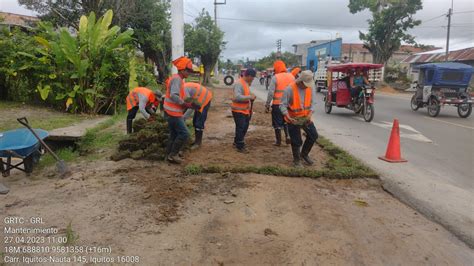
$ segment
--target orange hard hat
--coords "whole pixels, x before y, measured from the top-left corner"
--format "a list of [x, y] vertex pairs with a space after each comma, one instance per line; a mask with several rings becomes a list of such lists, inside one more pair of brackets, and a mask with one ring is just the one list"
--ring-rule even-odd
[[282, 73], [287, 71], [287, 69], [285, 64], [282, 60], [278, 60], [274, 62], [274, 68], [275, 74], [277, 74]]

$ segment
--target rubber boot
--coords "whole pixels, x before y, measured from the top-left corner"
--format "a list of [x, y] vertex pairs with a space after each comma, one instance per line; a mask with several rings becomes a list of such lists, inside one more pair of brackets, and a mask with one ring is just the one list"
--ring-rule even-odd
[[179, 153], [184, 144], [185, 141], [180, 139], [176, 139], [172, 146], [170, 154], [168, 155], [167, 160], [172, 163], [179, 164], [180, 164], [184, 161], [179, 157]]
[[126, 125], [127, 129], [127, 134], [131, 134], [133, 131], [133, 119], [127, 119]]
[[203, 135], [203, 131], [199, 130], [196, 130], [195, 133], [195, 140], [192, 146], [191, 145], [191, 150], [193, 150], [197, 149], [201, 146], [202, 142]]
[[281, 129], [274, 129], [275, 133], [275, 136], [276, 140], [274, 144], [274, 146], [281, 146]]
[[288, 128], [289, 127], [285, 124], [283, 128], [284, 130], [285, 137], [285, 141], [287, 145], [291, 144], [291, 140], [289, 136]]
[[309, 153], [311, 150], [313, 146], [313, 144], [307, 141], [306, 140], [302, 148], [301, 154], [301, 158], [302, 158], [304, 163], [308, 165], [313, 165], [314, 163], [314, 161], [309, 157]]
[[293, 166], [298, 168], [302, 167], [300, 156], [300, 146], [292, 146], [293, 162]]

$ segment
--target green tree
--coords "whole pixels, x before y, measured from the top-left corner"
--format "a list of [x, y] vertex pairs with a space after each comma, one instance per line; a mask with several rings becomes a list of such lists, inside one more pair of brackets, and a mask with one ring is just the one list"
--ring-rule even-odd
[[188, 52], [191, 57], [199, 57], [201, 62], [204, 66], [204, 72], [203, 83], [207, 85], [210, 81], [210, 74], [216, 63], [222, 50], [225, 48], [225, 42], [223, 41], [224, 33], [215, 24], [208, 12], [203, 10], [195, 20], [195, 25], [185, 24], [185, 51]]
[[255, 66], [256, 69], [260, 71], [264, 70], [268, 68], [272, 68], [275, 61], [279, 59], [283, 61], [287, 66], [288, 67], [293, 67], [298, 66], [299, 62], [299, 60], [298, 56], [292, 53], [286, 51], [286, 52], [282, 53], [280, 58], [276, 56], [278, 55], [274, 52], [270, 53], [270, 55], [264, 57], [258, 60]]
[[51, 22], [56, 27], [72, 27], [78, 30], [79, 26], [78, 22], [81, 16], [93, 12], [98, 16], [102, 16], [109, 9], [113, 10], [115, 14], [113, 24], [122, 26], [124, 20], [132, 14], [131, 12], [135, 4], [142, 1], [128, 0], [57, 0], [53, 1], [49, 0], [18, 0], [19, 4], [38, 13], [42, 20]]
[[402, 42], [413, 44], [415, 43], [414, 36], [407, 33], [407, 30], [421, 24], [421, 21], [413, 18], [413, 16], [418, 10], [422, 9], [422, 4], [421, 0], [350, 0], [348, 7], [353, 14], [367, 9], [371, 10], [373, 18], [369, 20], [369, 30], [367, 33], [359, 32], [359, 37], [364, 43], [364, 47], [372, 53], [374, 63], [380, 63], [384, 64], [388, 61], [392, 54], [400, 48]]
[[169, 72], [168, 66], [171, 58], [171, 36], [170, 9], [169, 3], [165, 1], [147, 0], [136, 1], [134, 6], [133, 15], [128, 17], [123, 26], [134, 30], [134, 38], [136, 47], [142, 51], [146, 60], [151, 60], [156, 66], [159, 73], [159, 80], [162, 81], [168, 76]]

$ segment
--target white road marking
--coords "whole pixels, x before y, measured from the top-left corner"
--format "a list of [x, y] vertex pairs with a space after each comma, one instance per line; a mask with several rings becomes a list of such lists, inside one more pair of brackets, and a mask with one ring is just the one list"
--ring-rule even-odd
[[429, 119], [435, 121], [444, 123], [456, 126], [469, 129], [474, 130], [474, 127], [471, 127], [455, 123], [449, 122], [434, 118], [430, 117], [423, 116], [425, 117], [423, 118]]
[[[400, 137], [417, 141], [427, 143], [432, 143], [434, 142], [409, 125], [399, 124], [399, 128], [404, 131], [408, 131], [413, 133], [402, 132], [400, 133]], [[372, 121], [370, 124], [386, 129], [391, 129], [394, 123], [386, 121], [382, 121], [382, 123], [374, 122]], [[358, 120], [364, 121], [364, 119], [360, 117], [353, 117]]]

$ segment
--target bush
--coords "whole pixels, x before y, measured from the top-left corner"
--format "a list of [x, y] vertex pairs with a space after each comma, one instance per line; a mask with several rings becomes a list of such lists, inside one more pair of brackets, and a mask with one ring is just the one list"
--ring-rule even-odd
[[75, 34], [71, 34], [65, 27], [57, 31], [49, 23], [39, 23], [39, 32], [34, 38], [38, 47], [17, 53], [27, 62], [18, 70], [35, 73], [31, 83], [35, 82], [35, 88], [41, 99], [56, 106], [73, 112], [90, 113], [107, 113], [117, 108], [118, 103], [122, 103], [128, 93], [129, 69], [130, 58], [134, 56], [131, 45], [133, 30], [128, 30], [120, 34], [120, 28], [116, 26], [110, 27], [113, 14], [110, 9], [104, 16], [96, 21], [95, 14], [91, 13], [88, 17], [82, 15], [79, 25], [79, 31]]

